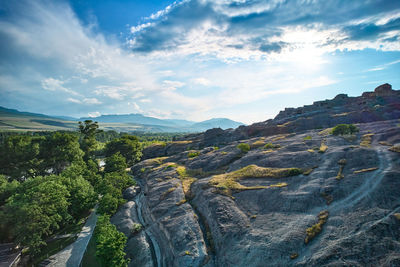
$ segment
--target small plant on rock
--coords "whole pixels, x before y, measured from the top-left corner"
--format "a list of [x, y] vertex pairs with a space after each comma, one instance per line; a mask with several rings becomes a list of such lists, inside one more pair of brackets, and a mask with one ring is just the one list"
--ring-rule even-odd
[[247, 153], [250, 149], [250, 145], [246, 143], [239, 143], [241, 144], [237, 145], [237, 148], [241, 150], [243, 153]]

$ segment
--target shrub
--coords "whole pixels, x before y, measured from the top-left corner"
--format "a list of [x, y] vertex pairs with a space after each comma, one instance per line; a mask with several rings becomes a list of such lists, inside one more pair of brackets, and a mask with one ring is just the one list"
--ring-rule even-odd
[[308, 140], [312, 140], [312, 137], [311, 136], [307, 136], [303, 138], [304, 141]]
[[194, 158], [198, 156], [199, 156], [200, 152], [196, 151], [197, 152], [189, 152], [188, 154], [188, 158]]
[[280, 146], [281, 145], [277, 144], [268, 143], [264, 145], [264, 149], [271, 149], [280, 148]]
[[132, 230], [132, 234], [135, 234], [141, 231], [143, 228], [142, 224], [137, 223], [133, 223]]
[[335, 135], [339, 135], [352, 134], [358, 132], [359, 130], [357, 127], [352, 124], [338, 124], [340, 125], [336, 125], [332, 130], [332, 134]]
[[237, 148], [241, 150], [243, 153], [247, 153], [250, 149], [250, 145], [246, 143], [239, 143], [241, 144], [237, 145]]

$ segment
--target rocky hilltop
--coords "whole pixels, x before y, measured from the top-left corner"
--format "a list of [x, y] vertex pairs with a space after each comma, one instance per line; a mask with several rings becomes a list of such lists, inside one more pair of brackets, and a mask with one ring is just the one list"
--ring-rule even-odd
[[[181, 140], [162, 145], [156, 145], [145, 149], [145, 159], [132, 167], [132, 173], [140, 185], [125, 192], [127, 202], [111, 220], [128, 236], [127, 254], [131, 259], [130, 266], [356, 266], [400, 266], [400, 91], [392, 90], [391, 85], [385, 84], [359, 97], [337, 96], [331, 100], [316, 102], [312, 105], [294, 109], [285, 109], [272, 120], [228, 130], [213, 129], [201, 134], [190, 135]], [[341, 123], [354, 123], [360, 131], [351, 135], [336, 136], [331, 134], [331, 127]], [[140, 230], [138, 224], [144, 225]]]

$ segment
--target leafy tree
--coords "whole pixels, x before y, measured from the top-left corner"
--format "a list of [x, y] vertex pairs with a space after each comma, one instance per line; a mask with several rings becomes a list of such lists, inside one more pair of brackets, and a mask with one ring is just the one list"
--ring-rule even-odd
[[68, 197], [70, 196], [66, 186], [60, 183], [58, 176], [39, 177], [29, 179], [20, 185], [16, 193], [8, 199], [5, 209], [8, 221], [13, 227], [13, 233], [17, 241], [25, 245], [29, 246], [33, 254], [37, 253], [42, 245], [45, 245], [44, 239], [62, 226], [67, 221], [71, 218], [68, 212]]
[[104, 214], [113, 215], [117, 210], [119, 205], [123, 203], [125, 201], [121, 198], [119, 198], [110, 193], [106, 193], [101, 199], [99, 202], [99, 204], [97, 212], [100, 214]]
[[2, 206], [9, 197], [14, 194], [17, 189], [19, 185], [19, 181], [18, 183], [16, 180], [14, 180], [10, 182], [8, 180], [4, 175], [0, 175], [0, 206]]
[[128, 266], [129, 260], [125, 259], [126, 253], [124, 252], [124, 248], [126, 245], [127, 239], [125, 235], [116, 229], [115, 225], [111, 224], [110, 221], [109, 216], [99, 216], [95, 232], [96, 242], [96, 255], [100, 258], [102, 265], [107, 266], [124, 267]]
[[42, 143], [41, 149], [41, 156], [42, 156], [45, 169], [52, 168], [54, 173], [58, 174], [73, 162], [77, 161], [81, 161], [84, 154], [79, 145], [77, 136], [69, 133], [56, 132], [49, 137]]
[[126, 159], [118, 152], [117, 152], [106, 159], [104, 171], [107, 173], [112, 172], [125, 172], [126, 168], [127, 168]]
[[96, 148], [97, 141], [96, 140], [96, 134], [99, 132], [98, 127], [99, 127], [97, 122], [93, 122], [92, 120], [86, 120], [82, 123], [80, 120], [79, 125], [79, 131], [82, 135], [83, 136], [81, 140], [81, 149], [84, 151], [85, 155], [84, 157], [85, 161], [89, 160], [91, 157], [93, 153]]
[[2, 145], [1, 143], [0, 150], [0, 173], [10, 176], [14, 179], [22, 181], [30, 177], [35, 177], [39, 172], [40, 166], [42, 162], [39, 157], [40, 149], [40, 143], [45, 139], [42, 137], [33, 137], [25, 135], [17, 135], [13, 136], [9, 136]]
[[79, 218], [82, 213], [92, 208], [95, 204], [97, 199], [97, 195], [94, 190], [92, 185], [86, 180], [81, 176], [70, 177], [66, 176], [60, 177], [62, 184], [66, 186], [67, 190], [69, 191], [70, 197], [68, 198], [69, 206], [68, 210], [69, 214], [75, 218]]
[[118, 152], [120, 152], [122, 156], [124, 156], [126, 159], [128, 165], [134, 164], [134, 163], [139, 161], [142, 156], [142, 147], [140, 143], [138, 138], [135, 136], [129, 135], [125, 135], [120, 138], [116, 139], [113, 140], [107, 143], [105, 149], [105, 154], [108, 158], [109, 157]]

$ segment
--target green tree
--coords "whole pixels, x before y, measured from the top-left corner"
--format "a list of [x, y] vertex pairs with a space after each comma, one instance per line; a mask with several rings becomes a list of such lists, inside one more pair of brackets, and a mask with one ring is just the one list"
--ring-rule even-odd
[[40, 144], [44, 139], [44, 137], [33, 137], [25, 135], [16, 135], [14, 136], [9, 136], [0, 146], [0, 173], [10, 176], [14, 179], [22, 181], [30, 177], [34, 177], [38, 175], [40, 168], [42, 162], [39, 157], [40, 149]]
[[8, 180], [4, 175], [0, 175], [0, 206], [2, 206], [9, 197], [14, 194], [18, 187], [20, 183], [15, 180], [14, 180], [10, 182]]
[[119, 198], [110, 193], [107, 193], [100, 199], [98, 208], [97, 213], [101, 214], [105, 214], [112, 215], [117, 211], [119, 205], [123, 203], [125, 201], [121, 198]]
[[126, 160], [119, 152], [116, 153], [106, 158], [104, 172], [108, 173], [109, 172], [125, 172], [127, 167]]
[[72, 134], [68, 133], [55, 132], [42, 143], [41, 148], [41, 156], [43, 160], [44, 167], [46, 170], [50, 168], [53, 169], [53, 173], [58, 174], [62, 171], [73, 162], [77, 161], [81, 161], [84, 154], [79, 145], [78, 137]]
[[332, 130], [332, 134], [335, 135], [339, 135], [352, 134], [358, 132], [359, 130], [357, 127], [352, 124], [337, 124]]
[[100, 259], [101, 263], [105, 266], [125, 267], [128, 266], [129, 260], [125, 258], [126, 254], [124, 251], [126, 245], [127, 239], [125, 235], [116, 229], [115, 225], [111, 224], [110, 221], [109, 216], [99, 216], [95, 232], [96, 244], [96, 254]]
[[86, 120], [83, 122], [79, 121], [79, 131], [82, 135], [81, 144], [81, 148], [84, 152], [85, 154], [84, 158], [86, 162], [87, 161], [92, 157], [93, 153], [97, 146], [96, 135], [99, 132], [98, 127], [99, 127], [97, 122], [93, 122], [92, 120]]
[[62, 176], [60, 178], [63, 185], [65, 185], [70, 195], [68, 199], [69, 205], [68, 211], [70, 215], [77, 219], [82, 215], [82, 213], [87, 211], [94, 206], [97, 200], [97, 194], [94, 190], [93, 186], [86, 180], [81, 176], [76, 176], [72, 177], [68, 176]]
[[38, 177], [29, 179], [20, 185], [16, 193], [8, 199], [5, 209], [7, 220], [13, 227], [12, 231], [18, 242], [28, 246], [33, 254], [37, 253], [42, 245], [45, 245], [44, 239], [49, 236], [62, 226], [66, 222], [70, 221], [70, 216], [68, 213], [68, 204], [69, 193], [66, 186], [60, 183], [58, 176]]
[[113, 140], [107, 143], [105, 149], [105, 154], [108, 158], [119, 151], [121, 155], [125, 157], [128, 165], [131, 165], [139, 161], [142, 156], [142, 147], [139, 141], [139, 139], [135, 136], [129, 135], [125, 135], [120, 138], [116, 139]]

